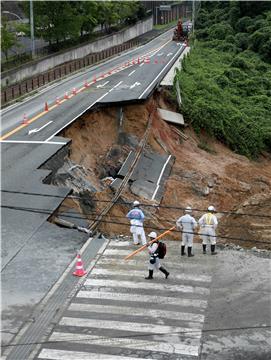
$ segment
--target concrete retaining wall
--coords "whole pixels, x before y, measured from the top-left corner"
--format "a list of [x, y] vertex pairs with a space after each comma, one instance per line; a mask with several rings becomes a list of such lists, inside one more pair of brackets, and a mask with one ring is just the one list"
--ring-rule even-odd
[[120, 31], [112, 35], [106, 36], [94, 42], [82, 46], [78, 46], [72, 49], [48, 56], [45, 58], [23, 65], [15, 71], [13, 70], [9, 70], [1, 74], [2, 83], [2, 87], [20, 82], [23, 80], [45, 72], [56, 67], [56, 66], [79, 59], [83, 58], [92, 53], [97, 53], [124, 43], [141, 35], [151, 30], [153, 26], [152, 17], [151, 17], [146, 20], [139, 22], [133, 26]]

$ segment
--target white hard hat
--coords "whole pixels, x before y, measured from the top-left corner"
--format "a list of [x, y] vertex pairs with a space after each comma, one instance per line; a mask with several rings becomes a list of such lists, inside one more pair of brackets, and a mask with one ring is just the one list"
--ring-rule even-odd
[[189, 206], [188, 205], [185, 209], [185, 212], [190, 213], [192, 212], [192, 208]]
[[140, 205], [139, 200], [138, 202], [137, 200], [133, 202], [133, 206], [135, 207]]
[[147, 235], [149, 236], [147, 237], [153, 238], [153, 239], [157, 238], [157, 233], [153, 231]]
[[216, 211], [215, 210], [214, 206], [209, 206], [208, 209], [208, 211], [212, 212]]

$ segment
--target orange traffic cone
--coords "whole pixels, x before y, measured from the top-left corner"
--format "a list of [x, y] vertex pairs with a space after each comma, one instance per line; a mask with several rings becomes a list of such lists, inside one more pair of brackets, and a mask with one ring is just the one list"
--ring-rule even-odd
[[80, 254], [77, 255], [77, 260], [76, 265], [75, 272], [73, 272], [74, 277], [75, 276], [79, 276], [80, 277], [84, 276], [87, 272], [84, 270], [83, 265]]
[[49, 103], [45, 102], [45, 107], [44, 111], [47, 111], [45, 112], [49, 111], [48, 104]]
[[93, 83], [96, 83], [97, 79], [96, 80], [96, 76], [94, 76], [93, 81]]
[[21, 123], [25, 124], [28, 124], [28, 120], [26, 114], [24, 114], [23, 118], [23, 122]]
[[76, 89], [77, 88], [73, 88], [72, 94], [75, 95], [77, 94]]
[[140, 57], [138, 57], [137, 62], [139, 65], [140, 63]]
[[56, 105], [60, 105], [60, 101], [58, 96], [56, 99]]
[[89, 87], [89, 84], [87, 80], [85, 80], [84, 86], [85, 88]]
[[69, 99], [68, 92], [65, 92], [64, 99], [67, 99], [65, 100]]
[[144, 63], [150, 63], [150, 59], [151, 58], [148, 57], [144, 58]]

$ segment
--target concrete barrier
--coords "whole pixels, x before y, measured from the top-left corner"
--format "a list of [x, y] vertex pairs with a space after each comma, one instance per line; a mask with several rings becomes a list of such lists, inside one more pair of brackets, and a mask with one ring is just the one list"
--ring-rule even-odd
[[[48, 56], [40, 60], [33, 61], [23, 65], [16, 69], [6, 71], [1, 74], [2, 88], [22, 81], [26, 79], [45, 72], [62, 64], [77, 60], [86, 58], [89, 54], [96, 53], [100, 53], [105, 50], [109, 49], [128, 42], [133, 39], [153, 29], [153, 25], [152, 16], [144, 21], [140, 21], [134, 25], [111, 35], [105, 36], [96, 41], [84, 45], [80, 45], [68, 50], [59, 52]], [[109, 57], [104, 54], [103, 53], [102, 58]]]

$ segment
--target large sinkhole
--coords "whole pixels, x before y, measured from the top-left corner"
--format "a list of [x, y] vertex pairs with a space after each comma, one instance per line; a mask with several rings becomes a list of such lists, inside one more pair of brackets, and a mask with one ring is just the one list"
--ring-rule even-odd
[[[219, 243], [233, 243], [252, 248], [257, 242], [259, 248], [270, 248], [270, 219], [266, 222], [266, 215], [271, 216], [271, 163], [269, 159], [262, 159], [260, 164], [250, 161], [244, 157], [233, 153], [224, 145], [209, 137], [203, 132], [198, 136], [190, 127], [180, 128], [163, 120], [159, 115], [157, 108], [177, 111], [164, 95], [156, 95], [144, 103], [106, 107], [86, 112], [58, 135], [72, 140], [69, 145], [42, 167], [53, 171], [44, 181], [48, 184], [69, 188], [74, 197], [65, 199], [52, 219], [57, 216], [69, 220], [66, 214], [78, 214], [87, 219], [87, 224], [91, 224], [114, 197], [136, 155], [137, 150], [145, 134], [150, 116], [153, 113], [149, 134], [137, 168], [133, 172], [115, 204], [106, 215], [102, 217], [99, 229], [103, 233], [113, 235], [121, 234], [129, 235], [129, 223], [126, 216], [132, 202], [137, 199], [144, 205], [143, 209], [146, 216], [145, 227], [146, 233], [152, 230], [160, 232], [173, 226], [175, 222], [183, 213], [181, 209], [189, 205], [196, 209], [194, 215], [197, 220], [211, 203], [223, 211], [236, 213], [237, 215], [218, 213], [219, 220], [218, 235]], [[215, 151], [204, 150], [201, 145], [203, 141]], [[169, 237], [180, 240], [180, 233], [172, 232]], [[238, 213], [251, 213], [251, 216], [239, 216]], [[196, 235], [193, 241], [200, 242], [200, 236]], [[265, 216], [253, 218], [255, 212]], [[71, 216], [70, 221], [80, 221]]]

